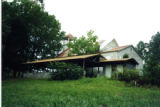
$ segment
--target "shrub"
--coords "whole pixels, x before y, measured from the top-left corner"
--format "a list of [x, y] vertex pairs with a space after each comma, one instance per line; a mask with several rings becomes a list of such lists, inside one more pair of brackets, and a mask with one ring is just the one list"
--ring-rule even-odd
[[125, 81], [129, 82], [133, 80], [138, 80], [139, 78], [139, 71], [135, 69], [124, 69], [123, 75], [122, 79]]
[[119, 80], [128, 82], [135, 81], [139, 80], [139, 71], [135, 69], [127, 69], [125, 68], [123, 72], [119, 72], [117, 71], [112, 74], [112, 78], [114, 79], [118, 79]]
[[75, 64], [60, 62], [55, 62], [57, 63], [52, 64], [54, 63], [50, 63], [49, 67], [52, 68], [53, 68], [56, 70], [52, 72], [51, 75], [51, 79], [54, 80], [71, 80], [78, 79], [82, 77], [84, 72], [83, 68], [82, 68], [79, 66]]
[[123, 57], [124, 58], [129, 58], [129, 55], [128, 54], [124, 54]]
[[159, 65], [155, 66], [155, 67], [154, 71], [152, 71], [150, 76], [151, 80], [151, 82], [153, 85], [157, 85], [160, 86], [160, 65]]
[[156, 85], [160, 86], [160, 65], [156, 65], [153, 67], [152, 68], [150, 71], [146, 70], [144, 72], [143, 79], [142, 77], [141, 84], [149, 84]]
[[116, 71], [114, 72], [113, 72], [111, 77], [113, 78], [111, 79], [116, 79], [121, 80], [121, 78], [123, 74], [122, 72]]

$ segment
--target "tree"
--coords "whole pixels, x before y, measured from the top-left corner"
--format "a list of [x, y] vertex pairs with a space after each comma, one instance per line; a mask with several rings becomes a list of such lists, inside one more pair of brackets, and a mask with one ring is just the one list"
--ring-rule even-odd
[[147, 73], [146, 74], [148, 75], [146, 75], [149, 80], [150, 83], [156, 85], [160, 85], [160, 34], [159, 32], [153, 36], [152, 37], [152, 38], [149, 43], [149, 49], [146, 61], [146, 64], [145, 69]]
[[14, 0], [13, 2], [9, 2], [5, 1], [2, 2], [2, 59], [3, 70], [4, 72], [6, 68], [8, 68], [15, 71], [15, 75], [16, 75], [16, 71], [21, 70], [22, 65], [21, 64], [27, 61], [29, 61], [37, 59], [52, 58], [56, 56], [61, 49], [63, 45], [59, 42], [63, 39], [64, 34], [65, 33], [60, 31], [61, 27], [59, 22], [56, 20], [54, 15], [50, 15], [46, 12], [44, 11], [43, 4], [43, 0], [38, 0], [32, 1], [34, 0]]
[[144, 59], [146, 59], [148, 52], [147, 54], [148, 50], [148, 43], [143, 43], [145, 42], [141, 41], [137, 44], [136, 49], [136, 50], [140, 56], [141, 55]]
[[87, 37], [83, 36], [82, 36], [79, 38], [74, 38], [73, 42], [69, 42], [67, 45], [69, 49], [70, 47], [69, 54], [70, 55], [81, 55], [90, 54], [97, 53], [99, 50], [99, 43], [95, 40], [97, 40], [97, 36], [95, 34], [94, 36], [94, 31], [91, 30], [87, 33]]
[[50, 70], [54, 68], [55, 69], [57, 70], [53, 72], [51, 74], [51, 79], [54, 80], [75, 80], [80, 78], [83, 77], [84, 71], [84, 69], [80, 66], [75, 64], [62, 62], [53, 62], [55, 63], [51, 63], [47, 66], [51, 69]]
[[157, 64], [160, 64], [159, 60], [160, 62], [160, 34], [158, 31], [157, 34], [153, 35], [151, 40], [149, 44], [149, 50], [150, 56], [149, 54], [150, 60], [154, 60]]

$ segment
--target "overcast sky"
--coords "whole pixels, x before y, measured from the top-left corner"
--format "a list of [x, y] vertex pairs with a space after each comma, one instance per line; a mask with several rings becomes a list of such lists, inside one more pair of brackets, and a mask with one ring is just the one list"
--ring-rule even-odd
[[45, 10], [49, 12], [49, 14], [54, 14], [61, 24], [62, 30], [66, 32], [66, 34], [70, 33], [78, 37], [82, 35], [86, 35], [86, 32], [90, 30], [90, 29], [94, 30], [96, 35], [98, 36], [99, 40], [111, 40], [114, 38], [116, 39], [119, 45], [124, 45], [131, 44], [136, 45], [141, 39], [145, 42], [149, 42], [149, 39], [150, 41], [152, 35], [156, 34], [160, 29], [160, 0], [44, 0], [45, 6]]

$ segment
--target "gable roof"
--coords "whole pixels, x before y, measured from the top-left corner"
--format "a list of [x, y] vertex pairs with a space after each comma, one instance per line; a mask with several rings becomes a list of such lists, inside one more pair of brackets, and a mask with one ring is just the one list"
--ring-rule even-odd
[[[106, 41], [106, 40], [101, 43], [100, 46], [100, 51], [104, 50], [105, 48], [114, 43], [116, 46], [119, 46], [116, 40], [114, 39], [113, 38], [110, 42]], [[108, 50], [108, 49], [107, 48], [107, 50]]]
[[41, 63], [46, 62], [59, 61], [70, 60], [83, 59], [84, 59], [96, 56], [101, 55], [98, 53], [96, 54], [92, 54], [86, 55], [76, 56], [68, 57], [58, 58], [46, 59], [34, 61], [23, 63], [26, 64], [30, 64]]
[[68, 33], [70, 34], [68, 34], [63, 37], [67, 39], [68, 38], [72, 40], [75, 38], [72, 34]]
[[100, 40], [98, 41], [99, 45], [101, 45], [107, 40]]
[[71, 48], [68, 48], [66, 49], [62, 52], [55, 58], [58, 58], [67, 57], [68, 55], [69, 49]]
[[137, 64], [139, 63], [133, 58], [124, 58], [122, 59], [107, 59], [99, 61], [101, 62], [122, 62], [131, 61]]
[[107, 51], [101, 52], [103, 53], [116, 52], [120, 51], [129, 47], [132, 47], [139, 57], [143, 60], [143, 57], [139, 54], [138, 53], [134, 47], [133, 45], [127, 45], [123, 46], [120, 46]]
[[131, 46], [133, 45], [126, 45], [124, 46], [119, 46], [115, 48], [113, 48], [107, 51], [101, 52], [103, 53], [112, 52], [116, 52], [122, 50]]

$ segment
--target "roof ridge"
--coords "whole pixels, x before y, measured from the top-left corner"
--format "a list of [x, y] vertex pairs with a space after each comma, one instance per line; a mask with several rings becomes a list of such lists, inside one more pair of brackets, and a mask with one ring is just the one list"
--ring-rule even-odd
[[[123, 46], [119, 46], [106, 51], [103, 51], [106, 52], [112, 52], [119, 51], [128, 47], [133, 46], [131, 45], [125, 45]], [[103, 52], [102, 52], [102, 53], [103, 53]]]

